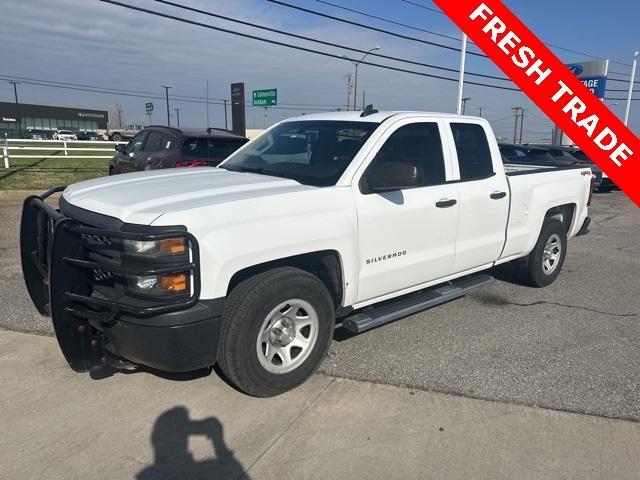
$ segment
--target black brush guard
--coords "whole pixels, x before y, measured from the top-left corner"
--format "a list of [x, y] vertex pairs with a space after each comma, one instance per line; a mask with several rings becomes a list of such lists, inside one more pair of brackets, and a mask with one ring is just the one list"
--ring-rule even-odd
[[[47, 191], [44, 195], [29, 197], [24, 201], [20, 234], [21, 258], [23, 273], [31, 299], [40, 313], [52, 317], [55, 333], [60, 347], [71, 368], [77, 371], [87, 371], [101, 366], [108, 353], [101, 348], [106, 338], [101, 332], [117, 323], [120, 315], [144, 317], [181, 310], [193, 306], [198, 300], [200, 294], [199, 251], [196, 239], [182, 227], [149, 227], [137, 225], [128, 232], [125, 224], [121, 230], [106, 229], [87, 226], [45, 203], [46, 198], [65, 189], [61, 187]], [[191, 276], [191, 291], [189, 295], [157, 299], [147, 297], [142, 299], [121, 293], [111, 298], [95, 294], [97, 272], [106, 277], [116, 277], [125, 275], [138, 276], [185, 272]], [[151, 241], [177, 237], [185, 237], [192, 256], [188, 261], [155, 263], [140, 261], [128, 262], [119, 255], [112, 259], [96, 255], [87, 242], [86, 238], [99, 238], [107, 242], [124, 240]]]

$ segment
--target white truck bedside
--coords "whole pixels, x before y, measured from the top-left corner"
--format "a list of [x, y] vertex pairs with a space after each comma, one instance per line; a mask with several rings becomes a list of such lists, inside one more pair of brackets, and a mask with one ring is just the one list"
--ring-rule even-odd
[[217, 168], [199, 168], [143, 172], [81, 182], [65, 188], [56, 210], [43, 201], [50, 193], [25, 200], [21, 232], [22, 268], [32, 300], [41, 313], [51, 315], [61, 349], [72, 368], [81, 372], [105, 365], [122, 366], [133, 364], [169, 371], [185, 371], [218, 364], [230, 381], [243, 391], [256, 396], [273, 396], [299, 385], [316, 370], [329, 349], [337, 317], [345, 328], [358, 333], [465, 294], [494, 280], [482, 271], [512, 260], [522, 280], [535, 287], [549, 286], [560, 273], [567, 250], [567, 239], [587, 231], [592, 174], [588, 168], [504, 167], [490, 124], [481, 118], [418, 112], [377, 112], [369, 108], [363, 112], [338, 112], [297, 117], [277, 124], [241, 148]]

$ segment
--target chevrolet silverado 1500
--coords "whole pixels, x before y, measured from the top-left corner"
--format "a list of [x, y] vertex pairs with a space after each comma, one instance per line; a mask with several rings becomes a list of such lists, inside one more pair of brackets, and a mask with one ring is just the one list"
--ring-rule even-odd
[[[218, 167], [135, 173], [83, 182], [25, 199], [21, 230], [22, 268], [32, 300], [42, 314], [51, 315], [61, 349], [73, 370], [85, 371], [104, 366], [142, 365], [166, 371], [187, 371], [218, 364], [231, 383], [255, 396], [273, 396], [299, 385], [316, 370], [329, 349], [337, 319], [349, 331], [361, 332], [461, 296], [494, 280], [482, 271], [512, 261], [522, 281], [539, 288], [551, 284], [561, 271], [569, 238], [588, 231], [592, 173], [585, 167], [550, 168], [510, 165], [505, 169], [489, 122], [480, 118], [417, 112], [378, 112], [370, 110], [309, 115], [280, 122], [241, 148]], [[53, 192], [63, 190], [56, 209], [44, 200]]]

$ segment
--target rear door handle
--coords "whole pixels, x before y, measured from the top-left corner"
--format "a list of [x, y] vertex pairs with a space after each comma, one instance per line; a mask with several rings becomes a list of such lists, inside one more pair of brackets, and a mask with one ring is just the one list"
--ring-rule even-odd
[[500, 191], [496, 191], [490, 194], [490, 196], [491, 199], [501, 199], [505, 197], [506, 197], [507, 193], [505, 192]]
[[457, 199], [442, 199], [435, 203], [435, 205], [439, 208], [448, 208], [453, 206], [457, 203]]

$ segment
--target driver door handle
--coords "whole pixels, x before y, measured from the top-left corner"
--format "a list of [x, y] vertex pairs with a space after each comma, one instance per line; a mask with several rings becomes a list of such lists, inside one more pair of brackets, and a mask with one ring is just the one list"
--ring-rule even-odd
[[506, 197], [507, 193], [502, 191], [495, 191], [490, 194], [490, 198], [493, 199], [501, 199], [505, 197]]
[[456, 199], [442, 199], [435, 203], [435, 205], [439, 208], [448, 208], [453, 206], [456, 205], [457, 201]]

